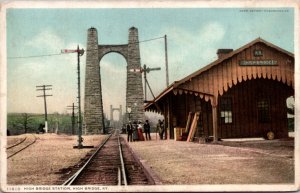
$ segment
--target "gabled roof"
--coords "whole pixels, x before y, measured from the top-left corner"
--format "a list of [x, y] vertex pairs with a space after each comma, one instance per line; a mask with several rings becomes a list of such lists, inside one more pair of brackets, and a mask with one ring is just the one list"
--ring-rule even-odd
[[[231, 52], [230, 52], [223, 57], [218, 59], [204, 67], [198, 70], [182, 79], [178, 81], [175, 81], [169, 86], [165, 89], [156, 97], [155, 97], [153, 101], [155, 102], [167, 94], [171, 91], [187, 81], [188, 81], [217, 65], [230, 58], [248, 48], [252, 46], [257, 43], [262, 43], [283, 53], [291, 57], [294, 57], [294, 54], [283, 49], [271, 43], [266, 41], [259, 37], [260, 38], [258, 38], [239, 48]], [[149, 107], [153, 103], [149, 103], [145, 105], [145, 109]]]
[[218, 59], [204, 67], [186, 77], [182, 79], [177, 82], [178, 85], [183, 83], [191, 79], [205, 71], [206, 71], [224, 61], [225, 60], [230, 58], [235, 55], [252, 46], [257, 43], [263, 43], [268, 46], [286, 54], [289, 56], [294, 57], [294, 54], [283, 49], [271, 43], [266, 41], [259, 37], [259, 38], [256, 39], [238, 49], [234, 50], [234, 51], [227, 54], [223, 57]]

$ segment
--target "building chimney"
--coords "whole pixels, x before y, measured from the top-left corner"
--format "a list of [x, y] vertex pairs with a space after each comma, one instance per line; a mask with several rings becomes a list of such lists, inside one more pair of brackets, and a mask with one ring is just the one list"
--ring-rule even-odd
[[218, 49], [217, 51], [218, 59], [222, 58], [228, 54], [229, 53], [233, 51], [233, 49]]

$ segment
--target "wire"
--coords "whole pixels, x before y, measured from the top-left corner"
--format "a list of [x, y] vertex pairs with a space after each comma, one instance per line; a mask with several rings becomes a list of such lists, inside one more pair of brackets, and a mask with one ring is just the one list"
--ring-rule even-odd
[[159, 37], [151, 39], [140, 41], [136, 43], [139, 43], [146, 42], [155, 40], [164, 38], [164, 36], [160, 37]]
[[[27, 56], [11, 57], [7, 57], [7, 59], [22, 59], [31, 58], [46, 57], [55, 56], [60, 55], [69, 54], [71, 53], [57, 53], [59, 54], [54, 54], [38, 55]], [[134, 43], [138, 44], [136, 43], [141, 43], [145, 42], [152, 41], [164, 38], [164, 36], [160, 37], [149, 39], [136, 42]], [[99, 48], [95, 49], [96, 50]], [[90, 49], [89, 51], [91, 51]]]
[[[164, 36], [160, 37], [144, 40], [135, 42], [132, 43], [135, 44], [144, 43], [145, 42], [152, 41], [164, 38]], [[85, 51], [89, 51], [98, 50], [98, 48], [94, 49], [88, 49]], [[122, 45], [128, 45], [126, 44], [119, 44]]]
[[40, 55], [25, 56], [15, 57], [8, 57], [8, 59], [16, 59], [31, 58], [44, 57], [53, 56], [65, 54], [66, 53], [60, 53], [58, 54], [54, 54]]

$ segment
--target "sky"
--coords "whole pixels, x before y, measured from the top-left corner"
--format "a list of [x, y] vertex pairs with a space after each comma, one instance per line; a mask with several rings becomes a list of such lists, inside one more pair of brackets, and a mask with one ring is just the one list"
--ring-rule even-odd
[[[216, 51], [220, 48], [228, 48], [237, 49], [255, 39], [260, 37], [294, 54], [294, 8], [270, 9], [266, 8], [256, 9], [224, 8], [130, 8], [71, 9], [20, 9], [12, 8], [6, 10], [7, 42], [7, 90], [8, 94], [7, 105], [7, 112], [44, 113], [43, 97], [35, 97], [43, 93], [36, 91], [36, 85], [52, 85], [52, 90], [46, 93], [53, 95], [47, 98], [48, 112], [66, 113], [66, 107], [77, 102], [77, 54], [68, 54], [40, 57], [16, 58], [17, 57], [46, 55], [51, 54], [59, 54], [61, 49], [76, 49], [77, 45], [85, 50], [87, 42], [87, 30], [91, 27], [95, 27], [98, 32], [98, 44], [126, 44], [128, 40], [128, 29], [133, 26], [138, 28], [140, 41], [161, 37], [167, 35], [169, 75], [170, 85], [174, 80], [179, 80], [217, 59]], [[126, 61], [122, 55], [115, 53], [109, 53], [103, 57], [100, 63], [104, 112], [109, 116], [110, 104], [117, 108], [121, 104], [125, 110], [126, 82]], [[166, 88], [164, 38], [155, 40], [140, 43], [141, 64], [152, 68], [161, 66], [161, 71], [153, 71], [146, 75], [155, 96]], [[84, 54], [81, 58], [81, 94], [84, 99], [85, 65], [86, 59]], [[147, 100], [152, 98], [148, 89]]]

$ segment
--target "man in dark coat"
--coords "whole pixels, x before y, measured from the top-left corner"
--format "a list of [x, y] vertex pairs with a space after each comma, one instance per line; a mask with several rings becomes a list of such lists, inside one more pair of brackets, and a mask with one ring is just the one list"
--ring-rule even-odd
[[147, 119], [144, 125], [144, 130], [145, 136], [147, 141], [148, 140], [148, 136], [150, 141], [151, 140], [150, 131], [150, 125], [148, 121]]
[[161, 121], [162, 120], [158, 120], [158, 123], [157, 128], [159, 132], [160, 139], [163, 140], [164, 130], [164, 125], [163, 120]]
[[133, 131], [131, 122], [130, 121], [128, 125], [127, 123], [127, 133], [128, 135], [127, 138], [128, 143], [129, 141], [132, 142], [132, 133]]

